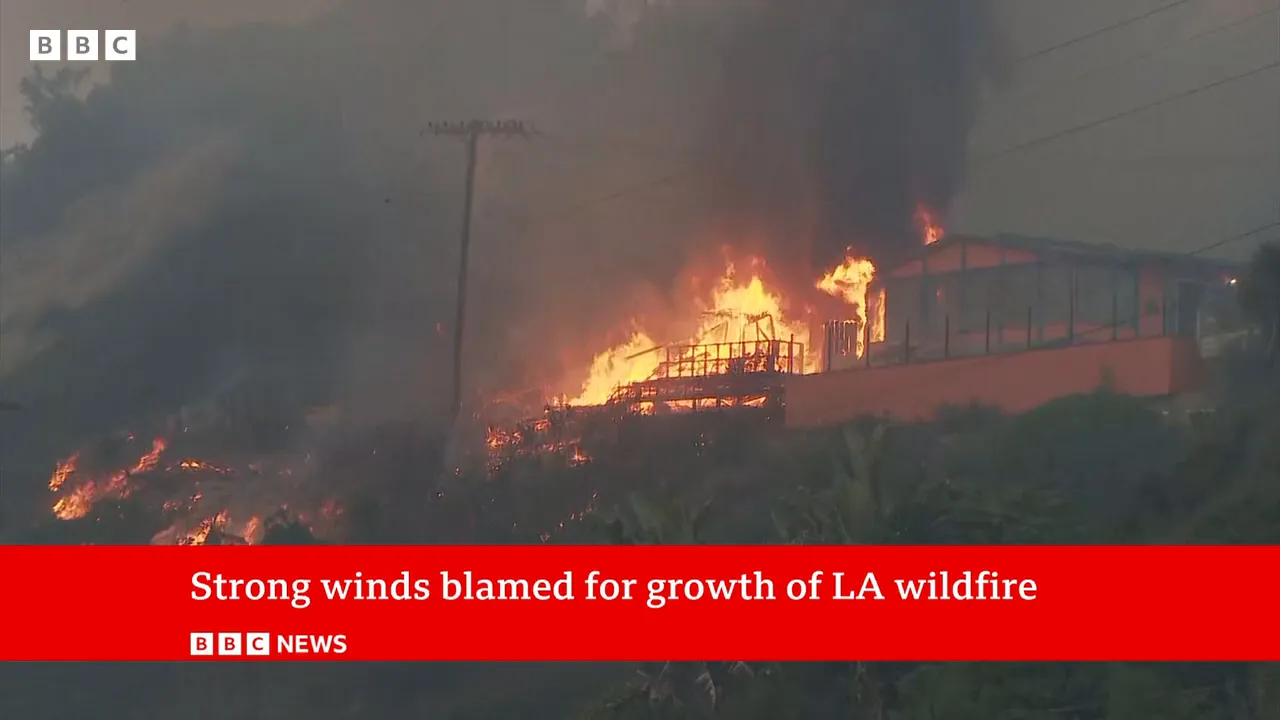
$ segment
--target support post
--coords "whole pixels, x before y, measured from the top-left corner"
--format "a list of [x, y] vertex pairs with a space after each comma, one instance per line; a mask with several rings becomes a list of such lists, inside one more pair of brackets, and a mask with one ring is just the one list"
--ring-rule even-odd
[[1116, 291], [1113, 289], [1111, 308], [1112, 320], [1112, 340], [1114, 341], [1118, 339], [1118, 299]]
[[1027, 313], [1026, 336], [1026, 349], [1032, 349], [1033, 329], [1033, 322], [1034, 308], [1029, 305]]
[[870, 350], [871, 344], [870, 323], [866, 322], [863, 330], [864, 342], [864, 361], [865, 367], [871, 367], [871, 355]]
[[466, 149], [466, 167], [463, 216], [461, 226], [460, 248], [453, 344], [453, 392], [450, 410], [452, 419], [456, 421], [462, 410], [462, 363], [470, 238], [475, 175], [479, 138], [483, 136], [518, 137], [528, 137], [532, 132], [524, 123], [517, 121], [495, 121], [471, 120], [459, 123], [429, 123], [426, 130], [435, 135], [447, 135], [464, 138]]

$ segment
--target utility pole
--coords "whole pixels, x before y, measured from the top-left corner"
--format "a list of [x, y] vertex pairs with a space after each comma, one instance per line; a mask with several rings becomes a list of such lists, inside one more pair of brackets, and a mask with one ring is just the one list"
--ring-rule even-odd
[[454, 329], [453, 392], [451, 408], [451, 419], [456, 423], [462, 408], [462, 360], [471, 222], [478, 144], [481, 136], [516, 137], [528, 138], [531, 133], [530, 128], [520, 121], [487, 121], [474, 119], [462, 122], [429, 123], [426, 130], [433, 134], [460, 137], [465, 141], [467, 159], [463, 215], [461, 226], [460, 253], [457, 286], [456, 316]]

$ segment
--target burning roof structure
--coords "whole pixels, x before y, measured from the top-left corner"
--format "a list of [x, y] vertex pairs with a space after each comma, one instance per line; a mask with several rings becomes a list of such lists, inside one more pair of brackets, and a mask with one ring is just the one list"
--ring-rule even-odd
[[[633, 327], [625, 341], [595, 354], [579, 390], [555, 397], [533, 419], [481, 418], [489, 426], [485, 442], [488, 470], [493, 473], [520, 458], [557, 456], [573, 465], [590, 461], [583, 437], [592, 436], [591, 444], [618, 433], [600, 430], [585, 433], [584, 428], [615, 426], [640, 417], [712, 411], [764, 411], [763, 415], [781, 415], [786, 377], [822, 371], [834, 349], [830, 345], [832, 321], [849, 330], [850, 346], [838, 352], [861, 358], [867, 351], [867, 344], [884, 340], [884, 290], [872, 288], [877, 279], [875, 262], [850, 247], [843, 262], [797, 292], [786, 292], [770, 279], [765, 260], [751, 257], [741, 264], [728, 260], [715, 286], [688, 304], [686, 317], [669, 317], [658, 327]], [[933, 214], [921, 206], [915, 218], [922, 245], [932, 245], [945, 234]], [[815, 307], [815, 297], [829, 301], [826, 314]]]

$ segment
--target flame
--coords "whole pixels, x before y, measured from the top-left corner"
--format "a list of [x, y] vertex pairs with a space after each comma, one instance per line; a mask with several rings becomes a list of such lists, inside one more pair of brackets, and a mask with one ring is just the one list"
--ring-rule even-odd
[[637, 330], [627, 341], [595, 356], [592, 361], [587, 380], [583, 383], [581, 393], [567, 403], [574, 405], [597, 405], [605, 403], [617, 387], [648, 379], [657, 368], [659, 361], [658, 353], [660, 346], [641, 330]]
[[48, 486], [49, 490], [56, 493], [62, 486], [71, 474], [75, 472], [80, 453], [81, 452], [77, 451], [62, 461], [57, 462], [55, 469], [51, 476]]
[[[278, 468], [272, 460], [271, 472], [264, 474], [264, 461], [260, 459], [230, 466], [191, 457], [165, 461], [164, 454], [172, 449], [165, 437], [156, 437], [146, 452], [141, 452], [135, 461], [114, 466], [119, 469], [100, 472], [95, 468], [96, 452], [86, 447], [56, 462], [48, 484], [57, 497], [51, 512], [61, 521], [89, 517], [96, 503], [135, 496], [153, 505], [155, 512], [172, 524], [149, 539], [154, 545], [252, 544], [260, 543], [265, 532], [262, 512], [288, 506], [280, 503], [282, 492], [294, 494], [302, 487], [290, 481], [245, 484], [228, 480], [258, 478], [269, 480], [292, 474], [287, 467]], [[319, 498], [307, 498], [317, 501], [319, 532], [338, 530], [336, 523], [344, 514], [346, 509], [333, 498], [319, 504]], [[128, 447], [134, 447], [134, 435], [123, 436]], [[301, 513], [294, 513], [300, 520], [306, 517]]]
[[[876, 273], [876, 267], [870, 259], [852, 255], [853, 249], [849, 248], [849, 253], [844, 262], [819, 279], [815, 286], [820, 290], [841, 299], [847, 304], [852, 306], [860, 328], [869, 327], [872, 342], [882, 341], [884, 332], [884, 290], [880, 290], [874, 319], [869, 317], [868, 295]], [[858, 357], [863, 357], [866, 351], [864, 332], [859, 332], [857, 340], [856, 353]]]
[[162, 438], [155, 438], [153, 441], [152, 450], [142, 456], [134, 466], [130, 469], [129, 474], [136, 474], [153, 469], [158, 463], [160, 457], [163, 453], [167, 446], [167, 442]]
[[215, 532], [221, 532], [226, 526], [228, 519], [228, 512], [224, 510], [212, 517], [203, 520], [191, 534], [180, 540], [178, 544], [187, 545], [203, 545], [207, 544], [210, 536]]
[[227, 475], [232, 474], [232, 469], [214, 464], [210, 462], [193, 459], [182, 459], [173, 469], [191, 472], [213, 472], [222, 475]]
[[937, 220], [935, 216], [928, 208], [923, 205], [918, 205], [915, 215], [916, 223], [920, 230], [925, 245], [930, 245], [936, 242], [945, 235], [945, 230]]
[[72, 490], [70, 494], [63, 496], [54, 503], [53, 512], [59, 519], [66, 520], [78, 519], [87, 515], [97, 496], [96, 485], [90, 481]]
[[[810, 331], [806, 321], [787, 317], [788, 305], [781, 295], [769, 288], [756, 270], [764, 264], [754, 258], [751, 263], [753, 270], [743, 279], [739, 277], [734, 264], [730, 262], [709, 298], [693, 303], [699, 314], [694, 324], [697, 330], [675, 345], [697, 345], [727, 342], [764, 340], [794, 341], [809, 349]], [[597, 405], [605, 403], [618, 387], [651, 379], [665, 358], [666, 346], [657, 342], [643, 328], [636, 328], [626, 341], [595, 356], [579, 394], [567, 402], [571, 405]], [[814, 353], [806, 353], [802, 370], [807, 372], [816, 370], [818, 363]]]
[[215, 538], [219, 543], [248, 544], [252, 545], [261, 542], [264, 529], [261, 517], [253, 514], [242, 525], [232, 522], [229, 509], [224, 509], [211, 516], [203, 518], [193, 528], [180, 520], [168, 528], [156, 534], [151, 540], [152, 545], [175, 545], [194, 546], [210, 544]]
[[[129, 468], [116, 471], [100, 479], [88, 479], [57, 500], [52, 509], [55, 516], [64, 520], [78, 519], [87, 515], [94, 503], [105, 497], [127, 498], [131, 491], [127, 481], [131, 476], [151, 471], [158, 465], [160, 457], [168, 446], [164, 438], [155, 438], [149, 451], [145, 453]], [[62, 488], [67, 478], [74, 472], [79, 456], [78, 452], [57, 464], [49, 484], [50, 490], [56, 492]]]
[[[853, 307], [860, 327], [868, 327], [871, 342], [879, 342], [884, 340], [886, 302], [884, 288], [879, 288], [871, 295], [873, 282], [876, 276], [876, 267], [870, 259], [856, 256], [850, 247], [845, 261], [818, 280], [816, 287], [830, 295], [840, 298]], [[925, 246], [935, 243], [945, 235], [945, 231], [932, 212], [925, 205], [918, 205], [914, 216]], [[856, 355], [862, 358], [866, 351], [866, 336], [859, 332]], [[869, 302], [870, 297], [874, 297], [876, 302]]]
[[254, 515], [245, 523], [242, 535], [246, 542], [250, 544], [254, 544], [260, 541], [263, 532], [262, 521], [260, 517]]

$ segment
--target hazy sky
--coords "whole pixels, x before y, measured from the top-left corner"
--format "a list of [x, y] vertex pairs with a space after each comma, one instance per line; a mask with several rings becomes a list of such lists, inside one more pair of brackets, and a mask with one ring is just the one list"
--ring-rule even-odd
[[[973, 145], [977, 159], [967, 189], [953, 210], [951, 226], [975, 232], [1012, 231], [1138, 246], [1186, 249], [1280, 218], [1280, 71], [1271, 70], [1001, 158], [1000, 151], [1276, 61], [1280, 54], [1280, 13], [1269, 13], [1234, 28], [1162, 49], [1192, 36], [1276, 6], [1278, 0], [1194, 0], [1140, 22], [1020, 63], [1007, 86], [988, 100]], [[331, 0], [220, 0], [216, 2], [179, 2], [171, 0], [0, 0], [0, 138], [7, 144], [30, 137], [16, 92], [19, 80], [30, 69], [26, 58], [28, 29], [119, 26], [154, 32], [182, 21], [195, 25], [259, 21], [299, 21], [332, 4]], [[1019, 56], [1023, 56], [1166, 4], [1172, 0], [1004, 0], [1003, 8]], [[1240, 254], [1253, 245], [1242, 241], [1229, 248]]]

